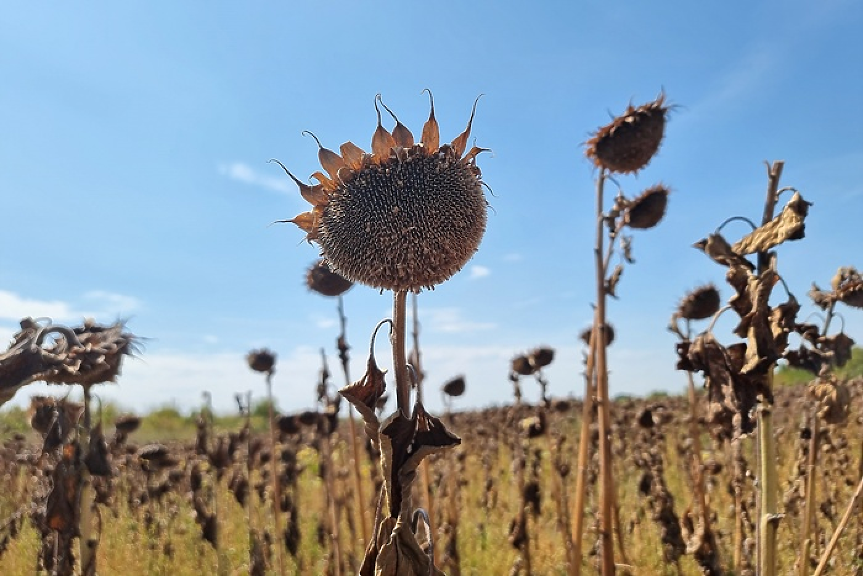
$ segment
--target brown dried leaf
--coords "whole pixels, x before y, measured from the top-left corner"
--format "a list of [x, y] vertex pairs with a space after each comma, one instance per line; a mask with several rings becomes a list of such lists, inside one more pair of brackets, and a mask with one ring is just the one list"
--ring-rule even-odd
[[733, 245], [731, 250], [740, 255], [764, 252], [788, 240], [803, 239], [805, 226], [804, 221], [811, 203], [804, 200], [799, 192], [795, 192], [780, 214], [772, 220], [758, 228]]
[[622, 265], [618, 264], [615, 268], [611, 275], [606, 279], [605, 286], [605, 290], [608, 295], [614, 298], [617, 298], [616, 289], [622, 275], [623, 269]]
[[366, 372], [360, 380], [342, 388], [339, 392], [345, 399], [355, 407], [365, 422], [365, 430], [372, 441], [376, 446], [380, 423], [375, 412], [377, 403], [385, 393], [386, 387], [384, 377], [385, 371], [379, 370], [373, 352], [368, 359]]
[[749, 261], [733, 251], [730, 245], [720, 233], [716, 232], [697, 242], [692, 246], [701, 250], [714, 261], [724, 266], [735, 267], [744, 267], [754, 271], [755, 266]]
[[408, 518], [412, 511], [404, 507], [410, 502], [409, 489], [416, 476], [416, 468], [424, 457], [461, 443], [461, 439], [451, 433], [440, 420], [431, 416], [426, 412], [422, 403], [416, 402], [410, 419], [406, 418], [399, 409], [381, 425], [379, 437], [382, 456], [382, 468], [387, 499], [389, 516]]

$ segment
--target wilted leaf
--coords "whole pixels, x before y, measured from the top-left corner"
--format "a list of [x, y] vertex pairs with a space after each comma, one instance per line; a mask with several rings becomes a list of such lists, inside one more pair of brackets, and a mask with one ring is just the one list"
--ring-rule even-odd
[[375, 412], [376, 406], [378, 402], [384, 394], [386, 387], [384, 377], [385, 372], [379, 369], [373, 353], [370, 353], [366, 372], [361, 379], [354, 383], [343, 387], [339, 392], [347, 401], [353, 405], [364, 419], [365, 430], [376, 446], [380, 423]]
[[623, 265], [618, 264], [615, 268], [611, 275], [606, 279], [605, 286], [605, 290], [608, 295], [614, 298], [617, 298], [616, 289], [623, 271]]
[[769, 222], [761, 226], [743, 238], [732, 246], [733, 252], [740, 255], [764, 252], [788, 240], [796, 240], [804, 238], [804, 221], [809, 208], [812, 204], [804, 200], [799, 193], [795, 192], [791, 199], [779, 215]]
[[734, 252], [729, 244], [720, 233], [716, 232], [697, 242], [692, 246], [701, 250], [714, 261], [724, 266], [739, 266], [754, 270], [755, 266], [744, 257]]

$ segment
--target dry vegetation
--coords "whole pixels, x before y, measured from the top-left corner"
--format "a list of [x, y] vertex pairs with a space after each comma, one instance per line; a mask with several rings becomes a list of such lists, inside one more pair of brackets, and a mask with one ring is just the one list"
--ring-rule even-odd
[[[80, 385], [84, 403], [49, 397], [33, 398], [26, 432], [8, 415], [0, 424], [0, 574], [276, 574], [374, 575], [547, 574], [832, 574], [863, 575], [863, 405], [863, 379], [845, 377], [860, 355], [849, 336], [835, 329], [838, 306], [863, 308], [863, 277], [852, 267], [840, 267], [827, 291], [814, 286], [808, 295], [822, 314], [820, 325], [798, 320], [802, 306], [782, 278], [775, 247], [802, 238], [810, 204], [792, 187], [779, 188], [783, 163], [768, 164], [767, 198], [761, 222], [735, 244], [722, 237], [724, 224], [694, 245], [722, 267], [733, 296], [725, 304], [714, 284], [697, 288], [680, 300], [669, 327], [678, 338], [678, 368], [689, 383], [687, 396], [613, 400], [609, 397], [607, 348], [615, 342], [605, 300], [618, 296], [624, 264], [633, 264], [631, 231], [658, 226], [667, 210], [669, 188], [659, 183], [629, 198], [620, 182], [652, 160], [663, 139], [668, 108], [663, 96], [625, 112], [590, 138], [586, 152], [596, 165], [595, 316], [582, 337], [585, 349], [582, 400], [549, 398], [544, 368], [554, 361], [555, 351], [544, 345], [514, 356], [508, 368], [514, 397], [511, 406], [476, 412], [452, 412], [468, 383], [460, 376], [443, 384], [447, 413], [436, 418], [425, 409], [416, 294], [452, 277], [477, 250], [486, 226], [486, 207], [476, 147], [466, 150], [472, 122], [449, 144], [441, 144], [433, 104], [419, 142], [377, 97], [378, 123], [369, 154], [347, 141], [336, 153], [319, 145], [318, 185], [309, 186], [292, 177], [312, 209], [292, 219], [320, 249], [323, 258], [306, 272], [309, 289], [336, 301], [342, 331], [335, 342], [345, 383], [337, 394], [323, 350], [316, 411], [278, 415], [271, 396], [277, 356], [267, 349], [250, 351], [247, 366], [267, 378], [267, 402], [253, 407], [251, 396], [237, 397], [238, 415], [218, 418], [206, 402], [189, 426], [176, 414], [118, 415], [91, 405], [91, 387], [117, 378], [123, 357], [133, 352], [136, 338], [119, 325], [70, 328], [24, 318], [12, 345], [0, 357], [0, 405], [31, 381]], [[349, 373], [343, 295], [355, 282], [393, 293], [393, 315], [372, 330], [365, 374], [356, 380]], [[374, 351], [388, 328], [396, 412], [381, 414], [388, 387]], [[808, 374], [802, 385], [781, 386], [774, 380], [778, 361]], [[540, 387], [542, 402], [534, 407], [522, 402], [521, 389], [530, 378]], [[413, 348], [407, 353], [407, 293], [413, 293]], [[738, 316], [730, 335], [713, 333], [722, 314]], [[382, 127], [379, 103], [397, 122], [392, 132]], [[607, 183], [619, 188], [610, 207], [604, 206]], [[778, 201], [786, 191], [792, 196], [776, 216]], [[342, 398], [352, 405], [340, 420]]]

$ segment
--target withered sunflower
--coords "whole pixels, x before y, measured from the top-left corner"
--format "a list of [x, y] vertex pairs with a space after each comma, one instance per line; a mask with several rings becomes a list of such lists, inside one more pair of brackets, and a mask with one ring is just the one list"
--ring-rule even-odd
[[630, 104], [622, 115], [615, 117], [612, 122], [598, 129], [587, 143], [586, 155], [598, 167], [606, 169], [611, 172], [624, 173], [634, 173], [645, 167], [657, 152], [663, 138], [667, 112], [670, 108], [665, 103], [665, 96], [662, 92], [657, 99], [636, 108]]
[[376, 288], [401, 291], [431, 288], [448, 279], [463, 267], [478, 249], [486, 227], [487, 207], [476, 156], [485, 149], [474, 147], [465, 153], [476, 108], [475, 102], [466, 129], [449, 144], [439, 145], [439, 125], [435, 119], [433, 99], [429, 117], [423, 128], [420, 142], [415, 142], [413, 135], [381, 101], [397, 123], [391, 134], [382, 126], [378, 95], [375, 100], [378, 124], [372, 138], [370, 154], [350, 142], [343, 143], [338, 154], [319, 145], [318, 157], [324, 171], [312, 175], [319, 183], [313, 186], [302, 183], [285, 169], [298, 186], [303, 197], [312, 205], [312, 209], [289, 220], [307, 233], [306, 239], [320, 244], [321, 252], [333, 271], [350, 280]]

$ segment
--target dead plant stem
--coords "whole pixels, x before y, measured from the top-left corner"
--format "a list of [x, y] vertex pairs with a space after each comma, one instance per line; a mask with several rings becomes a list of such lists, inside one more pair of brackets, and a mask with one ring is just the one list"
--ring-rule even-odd
[[[411, 299], [412, 309], [412, 335], [414, 355], [413, 360], [415, 364], [413, 367], [416, 379], [417, 401], [422, 402], [423, 394], [424, 375], [421, 364], [421, 356], [419, 342], [418, 295], [414, 292]], [[429, 530], [436, 540], [437, 533], [434, 495], [432, 489], [428, 458], [424, 458], [420, 465], [426, 510], [429, 518]], [[432, 561], [436, 564], [437, 548], [432, 548]]]
[[606, 309], [606, 272], [603, 256], [603, 246], [605, 222], [603, 215], [603, 193], [606, 174], [603, 169], [597, 179], [596, 192], [597, 228], [595, 251], [596, 273], [596, 289], [597, 297], [595, 322], [598, 327], [595, 331], [598, 336], [596, 340], [597, 403], [598, 407], [600, 474], [601, 485], [600, 500], [601, 572], [603, 576], [612, 576], [615, 572], [613, 528], [613, 518], [614, 488], [610, 434], [611, 423], [610, 418], [610, 404], [608, 396], [608, 380], [605, 329]]
[[[762, 404], [757, 411], [760, 466], [760, 487], [758, 534], [758, 558], [759, 564], [758, 575], [763, 576], [776, 576], [777, 526], [781, 517], [778, 512], [778, 482], [776, 466], [776, 452], [772, 416], [772, 401], [768, 398], [772, 396], [773, 382], [773, 365], [767, 369], [766, 385], [769, 395], [762, 400]], [[784, 165], [784, 161], [775, 161], [772, 166], [768, 165], [768, 183], [767, 194], [762, 221], [762, 226], [772, 220], [777, 200], [777, 189]], [[771, 259], [769, 253], [759, 251], [757, 272], [759, 276], [775, 265], [775, 258]], [[755, 342], [754, 328], [750, 328], [749, 340]]]
[[822, 555], [813, 576], [821, 576], [841, 535], [848, 523], [857, 505], [857, 502], [863, 492], [863, 475], [861, 478], [838, 525]]
[[[363, 486], [361, 470], [361, 453], [359, 447], [359, 437], [355, 422], [353, 405], [348, 404], [348, 412], [350, 439], [352, 457], [354, 484], [354, 489], [356, 493], [357, 513], [361, 529], [362, 547], [365, 547], [368, 542], [367, 501]], [[340, 335], [338, 341], [339, 353], [346, 386], [351, 385], [346, 329], [346, 319], [342, 295], [339, 295], [337, 308], [340, 322]]]
[[273, 517], [275, 525], [275, 547], [277, 551], [277, 556], [280, 576], [285, 576], [284, 556], [281, 536], [284, 529], [281, 520], [281, 485], [278, 464], [280, 458], [276, 450], [277, 446], [276, 441], [275, 429], [274, 404], [272, 392], [272, 371], [268, 371], [266, 375], [266, 381], [268, 405], [271, 475], [271, 480], [273, 495]]

